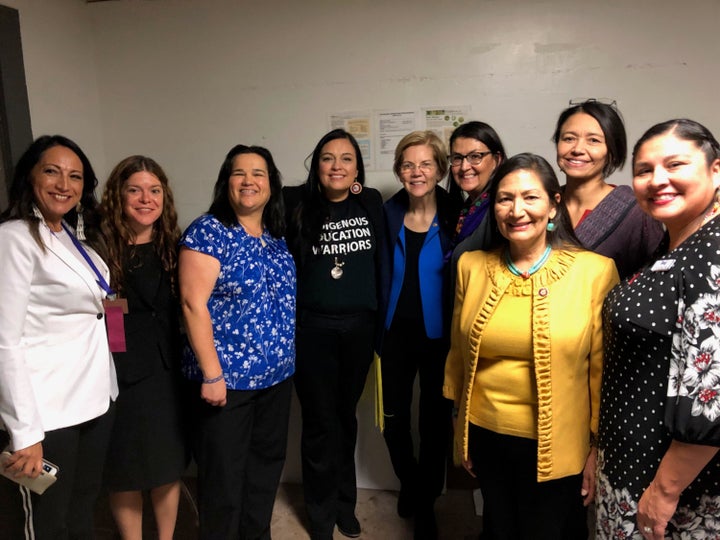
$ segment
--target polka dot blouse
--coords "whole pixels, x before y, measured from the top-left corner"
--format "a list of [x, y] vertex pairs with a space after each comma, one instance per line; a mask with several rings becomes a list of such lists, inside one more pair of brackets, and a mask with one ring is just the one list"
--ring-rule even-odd
[[[720, 446], [720, 219], [713, 219], [674, 250], [660, 257], [638, 274], [614, 288], [604, 303], [605, 368], [603, 379], [599, 437], [598, 516], [598, 538], [641, 538], [636, 522], [637, 503], [654, 476], [660, 462], [673, 439], [689, 443]], [[695, 480], [682, 494], [678, 508], [668, 528], [669, 538], [720, 538], [720, 455], [716, 455]]]

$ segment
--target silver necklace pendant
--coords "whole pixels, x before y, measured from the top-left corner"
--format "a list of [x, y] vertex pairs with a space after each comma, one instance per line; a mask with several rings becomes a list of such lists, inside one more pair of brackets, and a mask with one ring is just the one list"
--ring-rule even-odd
[[332, 278], [336, 280], [340, 279], [343, 274], [342, 266], [344, 266], [345, 262], [340, 262], [336, 256], [334, 259], [334, 266], [330, 272]]

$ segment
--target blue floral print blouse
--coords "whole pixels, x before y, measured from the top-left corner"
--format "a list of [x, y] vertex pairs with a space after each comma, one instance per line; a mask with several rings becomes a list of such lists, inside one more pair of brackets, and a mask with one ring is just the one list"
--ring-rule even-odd
[[[183, 234], [180, 245], [215, 258], [220, 262], [220, 272], [208, 302], [208, 308], [211, 316], [214, 342], [227, 387], [233, 390], [255, 390], [271, 387], [294, 374], [295, 344], [296, 269], [284, 239], [273, 238], [266, 230], [260, 238], [252, 237], [239, 225], [229, 229], [213, 216], [206, 214], [196, 219]], [[190, 345], [186, 345], [183, 357], [183, 374], [191, 380], [202, 381], [202, 374]]]

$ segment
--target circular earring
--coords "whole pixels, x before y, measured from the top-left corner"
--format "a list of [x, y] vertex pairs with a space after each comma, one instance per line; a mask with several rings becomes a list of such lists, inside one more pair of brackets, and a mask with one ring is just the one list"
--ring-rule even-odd
[[551, 221], [549, 221], [546, 227], [547, 232], [551, 232], [555, 230], [556, 228], [556, 224]]
[[362, 191], [363, 187], [358, 181], [354, 181], [351, 185], [350, 188], [350, 192], [355, 195], [357, 195]]

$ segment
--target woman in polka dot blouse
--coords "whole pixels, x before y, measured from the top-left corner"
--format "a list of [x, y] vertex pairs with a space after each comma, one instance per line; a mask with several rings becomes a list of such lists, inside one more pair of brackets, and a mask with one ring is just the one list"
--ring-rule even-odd
[[600, 423], [597, 522], [598, 538], [699, 539], [720, 538], [720, 319], [720, 219], [715, 219], [720, 211], [717, 188], [720, 183], [720, 144], [704, 126], [683, 118], [658, 124], [646, 132], [635, 146], [633, 157], [634, 190], [641, 209], [664, 224], [668, 230], [654, 261], [609, 294], [604, 307], [605, 362]]

